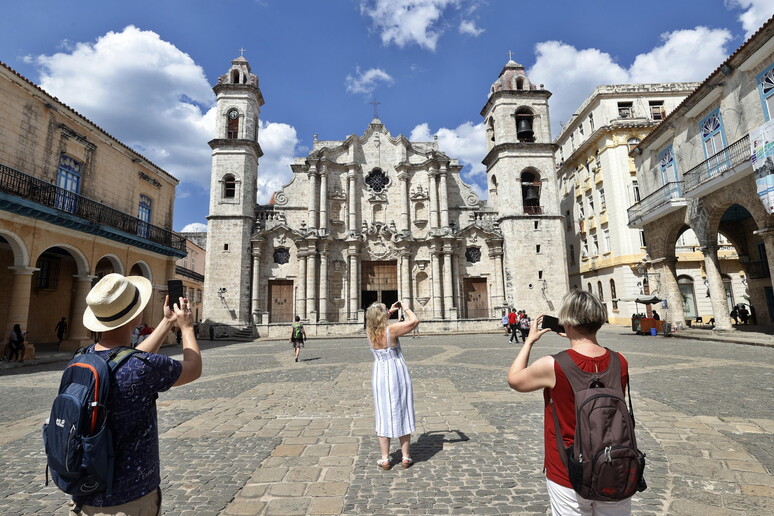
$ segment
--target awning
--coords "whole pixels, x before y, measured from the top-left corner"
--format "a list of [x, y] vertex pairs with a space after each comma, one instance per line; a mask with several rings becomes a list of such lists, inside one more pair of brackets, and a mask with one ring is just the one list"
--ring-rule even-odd
[[633, 302], [631, 301], [641, 304], [655, 304], [660, 302], [661, 298], [654, 296], [639, 296], [637, 297], [629, 297], [619, 298], [618, 301]]

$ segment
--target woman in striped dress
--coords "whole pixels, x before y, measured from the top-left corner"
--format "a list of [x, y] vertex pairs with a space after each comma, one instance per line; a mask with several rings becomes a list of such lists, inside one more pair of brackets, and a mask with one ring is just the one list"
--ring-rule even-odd
[[401, 309], [401, 302], [395, 302], [388, 311], [383, 303], [374, 303], [366, 310], [366, 330], [370, 347], [374, 357], [372, 377], [372, 388], [374, 397], [376, 430], [381, 451], [381, 458], [376, 464], [383, 469], [389, 469], [393, 466], [390, 461], [390, 438], [399, 438], [402, 454], [401, 465], [406, 469], [413, 464], [410, 454], [410, 437], [415, 428], [412, 382], [397, 338], [412, 331], [419, 324], [419, 320], [412, 310], [404, 307], [405, 320], [388, 326], [389, 315]]

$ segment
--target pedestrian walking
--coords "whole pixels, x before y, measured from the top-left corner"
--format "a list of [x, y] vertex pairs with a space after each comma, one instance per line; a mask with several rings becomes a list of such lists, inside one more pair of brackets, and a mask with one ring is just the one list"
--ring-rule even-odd
[[[392, 466], [390, 458], [390, 439], [398, 437], [402, 454], [401, 466], [408, 469], [413, 463], [410, 452], [410, 443], [411, 435], [415, 430], [415, 420], [413, 398], [413, 386], [398, 338], [409, 333], [420, 323], [414, 311], [397, 301], [388, 310], [383, 303], [371, 303], [366, 312], [366, 330], [369, 346], [374, 356], [372, 375], [372, 388], [375, 410], [375, 423], [381, 454], [377, 464], [382, 469], [389, 470]], [[387, 321], [390, 315], [402, 308], [406, 316], [405, 320], [388, 326]]]
[[10, 362], [24, 362], [25, 352], [24, 342], [26, 337], [27, 332], [23, 332], [19, 324], [15, 324], [9, 335], [6, 347], [8, 353], [7, 360]]
[[[618, 501], [602, 501], [583, 498], [573, 489], [563, 457], [558, 447], [558, 439], [565, 444], [574, 442], [576, 419], [575, 394], [568, 378], [573, 371], [566, 373], [555, 356], [545, 356], [528, 365], [532, 347], [550, 328], [540, 328], [544, 315], [540, 315], [531, 325], [529, 334], [511, 367], [508, 376], [509, 385], [515, 390], [521, 392], [544, 391], [544, 464], [551, 507], [554, 515], [631, 515], [631, 497]], [[565, 296], [558, 318], [565, 330], [564, 334], [570, 341], [570, 348], [559, 355], [567, 355], [573, 364], [585, 372], [604, 372], [611, 366], [614, 373], [620, 367], [620, 389], [623, 398], [628, 381], [628, 363], [624, 356], [601, 346], [597, 339], [597, 332], [606, 321], [606, 309], [596, 297], [588, 291], [576, 290]], [[561, 430], [560, 440], [556, 435], [557, 425]], [[555, 425], [554, 414], [557, 418]]]
[[739, 317], [743, 325], [747, 325], [748, 324], [749, 316], [749, 312], [745, 306], [746, 305], [740, 304], [738, 311]]
[[510, 336], [509, 342], [519, 342], [518, 335], [518, 316], [514, 307], [508, 315], [508, 321]]
[[305, 331], [303, 325], [300, 321], [300, 317], [295, 315], [295, 321], [292, 326], [290, 339], [289, 340], [293, 347], [294, 351], [295, 362], [298, 362], [300, 354], [301, 348], [303, 348], [306, 337]]
[[508, 313], [504, 313], [501, 320], [501, 321], [506, 337], [509, 333], [509, 320]]
[[[160, 465], [156, 400], [158, 393], [196, 380], [201, 375], [202, 363], [198, 344], [193, 334], [193, 317], [188, 299], [180, 297], [171, 309], [165, 300], [163, 318], [155, 330], [136, 347], [143, 352], [131, 356], [113, 373], [106, 405], [107, 427], [111, 429], [114, 446], [114, 470], [111, 490], [73, 496], [70, 505], [70, 516], [85, 515], [161, 514]], [[91, 290], [86, 298], [87, 307], [83, 315], [83, 324], [88, 329], [102, 334], [100, 341], [87, 350], [107, 358], [118, 349], [129, 345], [132, 331], [140, 322], [143, 310], [153, 296], [153, 286], [147, 278], [112, 273], [103, 277]], [[180, 326], [183, 337], [183, 358], [181, 362], [157, 353], [174, 323]]]
[[61, 345], [65, 337], [67, 331], [68, 325], [65, 317], [62, 317], [55, 327], [55, 332], [56, 330], [58, 340], [58, 344]]
[[519, 330], [522, 337], [522, 341], [526, 341], [530, 328], [531, 320], [528, 316], [524, 310], [520, 311], [519, 326]]

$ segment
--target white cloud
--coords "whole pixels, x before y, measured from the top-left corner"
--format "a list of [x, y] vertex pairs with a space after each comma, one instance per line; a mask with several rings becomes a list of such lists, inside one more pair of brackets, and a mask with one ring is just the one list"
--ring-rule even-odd
[[552, 131], [555, 136], [560, 132], [559, 122], [566, 123], [574, 112], [597, 85], [638, 83], [696, 81], [701, 81], [728, 56], [726, 46], [732, 38], [730, 32], [724, 29], [710, 29], [702, 27], [661, 34], [662, 44], [645, 53], [638, 55], [628, 68], [616, 62], [611, 55], [596, 49], [579, 49], [559, 41], [547, 41], [536, 44], [536, 62], [527, 72], [533, 83], [543, 83], [548, 90], [552, 91], [551, 106]]
[[152, 32], [129, 26], [120, 32], [109, 32], [92, 43], [70, 44], [71, 51], [38, 56], [35, 61], [41, 68], [40, 86], [92, 120], [108, 132], [181, 180], [193, 181], [205, 187], [209, 185], [210, 150], [206, 142], [212, 138], [214, 95], [202, 69], [187, 55]]
[[281, 123], [268, 123], [262, 121], [259, 133], [259, 142], [264, 153], [259, 162], [258, 177], [258, 203], [267, 204], [270, 200], [273, 193], [279, 190], [290, 181], [292, 174], [290, 166], [295, 156], [303, 150], [297, 146], [299, 142], [295, 128], [287, 124]]
[[389, 85], [394, 84], [394, 79], [387, 73], [383, 70], [378, 68], [374, 68], [361, 72], [360, 68], [356, 66], [356, 75], [347, 75], [345, 82], [347, 92], [358, 94], [371, 94], [380, 82]]
[[471, 122], [466, 122], [453, 129], [441, 128], [434, 133], [430, 132], [429, 124], [425, 123], [415, 126], [409, 137], [409, 141], [433, 141], [433, 137], [438, 136], [438, 148], [451, 158], [456, 158], [464, 167], [462, 173], [464, 180], [473, 186], [480, 198], [486, 198], [486, 192], [482, 186], [486, 183], [485, 174], [487, 169], [481, 162], [486, 154], [485, 128], [483, 122], [475, 124]]
[[201, 223], [190, 223], [182, 228], [180, 232], [186, 233], [189, 232], [207, 232], [207, 224]]
[[748, 38], [762, 26], [774, 13], [774, 0], [727, 0], [725, 5], [729, 8], [738, 8], [746, 10], [737, 17], [746, 32], [745, 38]]
[[[216, 110], [214, 95], [202, 69], [187, 55], [151, 31], [144, 31], [129, 25], [121, 32], [110, 32], [91, 43], [71, 44], [72, 52], [36, 57], [35, 62], [42, 68], [40, 86], [96, 123], [111, 134], [184, 182], [190, 182], [194, 189], [210, 190], [211, 150], [207, 143], [214, 135]], [[265, 154], [260, 161], [258, 188], [264, 203], [290, 173], [289, 166], [298, 142], [294, 128], [286, 124], [262, 121], [258, 137]], [[179, 188], [181, 196], [190, 195], [192, 191]]]
[[[374, 28], [379, 32], [383, 45], [394, 44], [401, 47], [413, 44], [432, 51], [436, 49], [438, 40], [448, 27], [447, 17], [463, 14], [468, 15], [475, 10], [480, 0], [360, 0], [360, 12], [371, 18]], [[459, 26], [460, 31], [476, 36], [482, 32], [471, 20], [462, 20]]]
[[477, 27], [475, 22], [471, 20], [462, 20], [459, 26], [459, 32], [462, 34], [467, 34], [476, 37], [483, 33], [484, 29]]

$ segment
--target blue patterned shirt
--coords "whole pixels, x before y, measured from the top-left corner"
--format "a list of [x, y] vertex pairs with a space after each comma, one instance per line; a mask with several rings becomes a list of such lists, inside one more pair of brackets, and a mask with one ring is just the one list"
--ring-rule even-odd
[[[157, 413], [155, 400], [157, 393], [168, 390], [179, 379], [183, 364], [164, 355], [152, 353], [142, 353], [128, 358], [117, 370], [108, 395], [108, 425], [112, 432], [115, 451], [114, 476], [111, 496], [104, 492], [83, 496], [74, 496], [73, 500], [80, 505], [99, 506], [113, 506], [128, 503], [153, 491], [160, 485], [160, 467]], [[95, 351], [106, 359], [110, 350]]]

